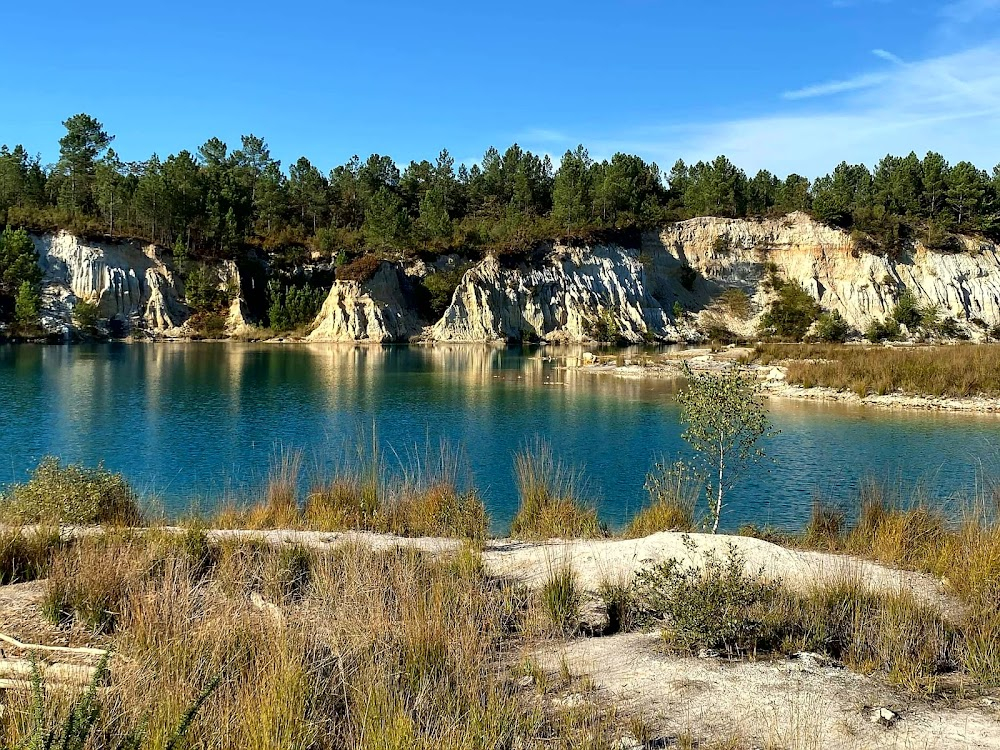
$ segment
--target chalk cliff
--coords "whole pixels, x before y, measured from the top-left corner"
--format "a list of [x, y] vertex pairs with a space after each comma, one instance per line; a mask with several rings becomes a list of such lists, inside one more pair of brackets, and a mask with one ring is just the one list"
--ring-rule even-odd
[[439, 341], [471, 341], [518, 340], [579, 341], [589, 338], [596, 326], [606, 325], [621, 339], [632, 342], [680, 335], [661, 303], [650, 294], [647, 274], [637, 251], [614, 246], [578, 248], [555, 246], [539, 264], [504, 267], [497, 258], [489, 257], [466, 273], [455, 291], [451, 304], [429, 333], [429, 338]]
[[[693, 323], [702, 329], [719, 320], [728, 327], [750, 335], [771, 296], [764, 282], [772, 263], [782, 278], [800, 283], [825, 309], [839, 311], [856, 330], [863, 331], [872, 320], [885, 320], [904, 288], [913, 292], [921, 305], [938, 305], [942, 317], [951, 316], [973, 338], [1000, 322], [1000, 254], [994, 244], [966, 237], [958, 238], [962, 252], [938, 252], [916, 243], [912, 250], [896, 259], [860, 250], [847, 232], [818, 223], [805, 214], [797, 213], [782, 218], [763, 220], [691, 219], [645, 235], [638, 251], [611, 245], [582, 248], [555, 247], [539, 265], [505, 268], [490, 257], [465, 274], [444, 316], [429, 330], [429, 339], [447, 341], [479, 341], [531, 337], [554, 341], [580, 341], [588, 338], [594, 321], [606, 320], [622, 339], [635, 342], [652, 338], [677, 341], [697, 336]], [[735, 320], [713, 303], [728, 288], [742, 289], [752, 299], [749, 317]], [[677, 303], [686, 313], [675, 319], [674, 312]]]
[[410, 306], [401, 284], [401, 271], [394, 263], [382, 262], [372, 277], [364, 282], [343, 280], [335, 281], [315, 321], [308, 339], [312, 341], [362, 341], [378, 343], [408, 340], [421, 332], [421, 323], [416, 313]]
[[38, 235], [33, 238], [44, 275], [42, 290], [42, 325], [51, 333], [66, 333], [73, 329], [72, 317], [74, 308], [81, 299], [96, 304], [99, 318], [111, 320], [127, 332], [134, 329], [160, 335], [176, 335], [188, 315], [188, 309], [179, 301], [182, 296], [181, 284], [169, 262], [151, 245], [143, 246], [129, 242], [114, 243], [86, 241], [63, 231], [53, 235]]
[[922, 305], [938, 305], [943, 316], [952, 316], [973, 335], [979, 328], [970, 322], [978, 319], [990, 327], [1000, 323], [1000, 256], [994, 244], [967, 237], [957, 238], [961, 252], [940, 252], [929, 249], [919, 242], [897, 259], [862, 251], [845, 231], [822, 225], [801, 212], [783, 218], [759, 221], [700, 218], [674, 224], [644, 238], [643, 249], [650, 261], [650, 274], [668, 286], [680, 266], [688, 265], [698, 273], [689, 299], [695, 307], [705, 307], [723, 289], [737, 287], [755, 299], [758, 314], [768, 296], [761, 284], [769, 264], [774, 264], [783, 278], [800, 283], [825, 309], [838, 311], [854, 327], [861, 331], [873, 320], [885, 320], [903, 288], [911, 290]]

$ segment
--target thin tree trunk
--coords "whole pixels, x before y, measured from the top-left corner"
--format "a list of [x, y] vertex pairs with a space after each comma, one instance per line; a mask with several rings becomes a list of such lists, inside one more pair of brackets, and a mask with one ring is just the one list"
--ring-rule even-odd
[[712, 531], [713, 534], [717, 533], [720, 521], [723, 498], [724, 453], [720, 446], [720, 455], [718, 477], [718, 482], [715, 515], [714, 523]]

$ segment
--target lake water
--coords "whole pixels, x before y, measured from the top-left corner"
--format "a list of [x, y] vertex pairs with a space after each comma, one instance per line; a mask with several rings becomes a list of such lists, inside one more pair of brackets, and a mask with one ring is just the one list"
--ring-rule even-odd
[[[261, 482], [277, 452], [302, 449], [307, 472], [335, 461], [346, 442], [376, 425], [380, 440], [400, 456], [443, 437], [463, 447], [499, 533], [509, 526], [517, 501], [513, 480], [513, 452], [535, 436], [546, 438], [565, 461], [585, 468], [591, 494], [603, 517], [614, 526], [625, 522], [642, 502], [644, 476], [656, 458], [684, 451], [672, 381], [626, 379], [562, 369], [545, 359], [549, 349], [517, 350], [473, 346], [395, 347], [290, 344], [158, 343], [61, 346], [0, 346], [0, 483], [22, 480], [43, 455], [107, 466], [123, 473], [140, 491], [158, 496], [168, 511], [180, 511], [196, 500], [203, 508], [228, 490], [246, 490]], [[850, 406], [770, 401], [772, 420], [781, 433], [766, 444], [773, 461], [759, 469], [734, 491], [723, 525], [730, 529], [749, 521], [791, 528], [802, 526], [816, 494], [846, 499], [867, 473], [908, 485], [920, 481], [941, 494], [972, 489], [979, 470], [998, 471], [997, 417], [876, 411]]]

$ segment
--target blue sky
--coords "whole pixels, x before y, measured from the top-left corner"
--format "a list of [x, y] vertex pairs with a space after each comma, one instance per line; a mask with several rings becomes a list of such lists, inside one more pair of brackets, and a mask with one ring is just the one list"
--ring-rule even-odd
[[7, 32], [0, 50], [0, 143], [21, 143], [50, 162], [57, 158], [62, 119], [81, 110], [96, 116], [116, 137], [115, 147], [125, 160], [195, 148], [212, 135], [237, 145], [242, 132], [263, 136], [284, 166], [304, 154], [325, 171], [356, 154], [388, 153], [399, 162], [434, 157], [443, 146], [470, 164], [491, 144], [502, 149], [513, 142], [557, 157], [580, 141], [599, 159], [622, 149], [656, 161], [667, 169], [678, 156], [690, 161], [724, 153], [750, 172], [762, 167], [812, 176], [829, 171], [841, 159], [872, 163], [887, 152], [939, 150], [954, 161], [967, 157], [986, 169], [1000, 160], [1000, 0], [828, 0], [660, 2], [656, 0], [457, 2], [368, 2], [175, 0], [169, 3], [103, 2], [10, 2], [0, 21]]

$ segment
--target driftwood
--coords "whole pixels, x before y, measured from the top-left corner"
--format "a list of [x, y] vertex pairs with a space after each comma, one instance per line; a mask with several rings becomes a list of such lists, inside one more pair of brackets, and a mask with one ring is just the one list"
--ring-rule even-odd
[[[97, 666], [56, 662], [52, 663], [18, 657], [9, 657], [0, 650], [0, 690], [32, 690], [33, 669], [37, 668], [46, 685], [86, 685], [92, 680], [97, 670]], [[108, 650], [89, 647], [67, 647], [25, 643], [0, 632], [0, 643], [21, 651], [32, 653], [63, 654], [90, 657], [103, 657], [108, 654]]]
[[27, 651], [38, 651], [62, 653], [68, 653], [95, 656], [104, 656], [108, 654], [108, 650], [99, 648], [87, 647], [73, 647], [51, 646], [36, 644], [28, 644], [21, 642], [10, 636], [0, 633], [0, 641], [4, 642], [15, 648]]

